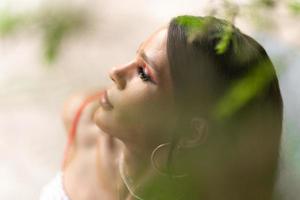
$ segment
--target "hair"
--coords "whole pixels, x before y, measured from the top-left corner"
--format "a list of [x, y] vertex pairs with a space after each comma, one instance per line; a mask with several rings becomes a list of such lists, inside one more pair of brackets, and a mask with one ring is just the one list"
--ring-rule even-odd
[[[271, 200], [276, 178], [279, 155], [280, 141], [282, 129], [282, 113], [283, 105], [277, 77], [273, 64], [263, 47], [252, 38], [244, 34], [230, 23], [214, 17], [179, 16], [172, 19], [169, 24], [167, 40], [167, 52], [174, 89], [175, 98], [181, 118], [178, 128], [173, 138], [172, 145], [174, 150], [180, 138], [192, 131], [189, 127], [191, 118], [197, 116], [208, 120], [208, 139], [195, 153], [192, 159], [185, 163], [192, 166], [190, 170], [200, 174], [199, 176], [194, 176], [198, 184], [196, 189], [208, 199], [254, 199]], [[176, 157], [171, 150], [168, 163], [170, 167]]]

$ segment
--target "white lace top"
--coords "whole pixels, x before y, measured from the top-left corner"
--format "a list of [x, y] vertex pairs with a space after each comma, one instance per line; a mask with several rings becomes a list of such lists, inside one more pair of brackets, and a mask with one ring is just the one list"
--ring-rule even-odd
[[70, 200], [70, 199], [67, 195], [64, 189], [63, 182], [63, 176], [62, 172], [59, 172], [42, 190], [40, 197], [40, 200]]

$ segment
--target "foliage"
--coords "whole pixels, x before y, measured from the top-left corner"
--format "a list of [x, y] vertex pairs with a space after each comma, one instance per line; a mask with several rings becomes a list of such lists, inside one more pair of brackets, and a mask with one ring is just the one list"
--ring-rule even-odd
[[230, 43], [232, 37], [233, 31], [233, 26], [230, 24], [228, 24], [225, 28], [225, 29], [221, 36], [219, 37], [221, 38], [217, 45], [216, 45], [215, 49], [217, 54], [221, 54], [225, 53]]
[[198, 19], [197, 17], [191, 16], [180, 16], [176, 18], [176, 23], [177, 23], [182, 26], [187, 27], [189, 27], [189, 29], [195, 30], [199, 29], [203, 27], [203, 21]]
[[62, 8], [60, 9], [47, 9], [40, 12], [26, 13], [26, 18], [25, 15], [20, 15], [12, 14], [6, 11], [0, 11], [0, 37], [7, 37], [14, 34], [18, 29], [21, 31], [25, 29], [29, 29], [35, 27], [42, 35], [44, 47], [43, 49], [44, 53], [43, 55], [46, 62], [51, 63], [57, 58], [59, 52], [59, 48], [63, 40], [70, 34], [74, 32], [78, 32], [86, 23], [86, 19], [82, 11], [71, 9]]
[[215, 118], [219, 119], [223, 119], [227, 118], [231, 116], [254, 98], [258, 96], [263, 89], [269, 84], [272, 79], [274, 75], [271, 70], [269, 64], [264, 62], [260, 62], [257, 67], [256, 65], [254, 68], [245, 78], [236, 81], [229, 90], [224, 96], [221, 100], [216, 106], [213, 114]]
[[10, 14], [7, 12], [4, 11], [0, 12], [0, 36], [2, 36], [2, 37], [10, 34], [14, 32], [18, 26], [24, 23], [23, 17], [22, 16], [18, 16]]
[[72, 11], [60, 10], [53, 12], [43, 12], [42, 16], [37, 19], [44, 37], [43, 39], [44, 45], [44, 54], [46, 61], [51, 62], [55, 61], [58, 54], [60, 43], [61, 45], [62, 41], [69, 33], [77, 31], [83, 26], [85, 22], [82, 13]]
[[291, 11], [292, 12], [295, 14], [300, 14], [300, 1], [296, 2], [298, 1], [294, 0], [292, 2], [291, 0], [288, 4], [289, 8]]
[[[69, 7], [64, 7], [60, 8], [48, 8], [39, 12], [27, 13], [22, 15], [12, 14], [6, 11], [0, 11], [0, 35], [2, 37], [11, 35], [16, 31], [26, 29], [33, 26], [37, 26], [39, 30], [43, 35], [44, 51], [44, 57], [47, 62], [54, 62], [58, 55], [60, 45], [63, 41], [71, 33], [78, 31], [82, 25], [85, 25], [87, 21], [86, 16], [83, 11]], [[234, 24], [237, 16], [242, 17], [247, 11], [241, 13], [240, 9], [247, 10], [255, 17], [259, 17], [255, 20], [260, 23], [268, 18], [264, 17], [260, 17], [259, 11], [264, 10], [275, 10], [279, 3], [283, 3], [287, 6], [291, 13], [298, 14], [300, 13], [300, 2], [297, 0], [282, 1], [284, 0], [257, 0], [249, 1], [246, 5], [237, 4], [236, 1], [230, 0], [219, 0], [218, 2], [222, 4], [220, 8], [213, 6], [210, 10], [209, 14], [213, 16], [223, 12], [225, 17], [229, 21]], [[228, 26], [221, 38], [215, 49], [218, 54], [223, 54], [226, 50], [232, 35], [232, 27]], [[193, 19], [181, 18], [178, 22], [193, 27], [201, 26], [197, 20]], [[271, 24], [273, 20], [268, 20], [268, 24]]]

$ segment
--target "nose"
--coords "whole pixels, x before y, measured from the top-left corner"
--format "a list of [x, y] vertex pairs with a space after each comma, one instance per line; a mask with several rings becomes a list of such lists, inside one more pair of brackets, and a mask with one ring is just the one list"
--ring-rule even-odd
[[111, 79], [116, 85], [118, 89], [123, 90], [126, 86], [126, 81], [124, 75], [124, 70], [120, 67], [114, 67], [110, 70], [109, 75]]

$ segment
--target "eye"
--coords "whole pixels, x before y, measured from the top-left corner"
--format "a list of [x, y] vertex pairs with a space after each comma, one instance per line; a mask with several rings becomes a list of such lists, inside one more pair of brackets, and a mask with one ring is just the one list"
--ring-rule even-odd
[[152, 81], [151, 77], [147, 74], [146, 73], [144, 69], [145, 68], [140, 66], [137, 68], [137, 72], [139, 76], [143, 81], [147, 82], [148, 81]]

